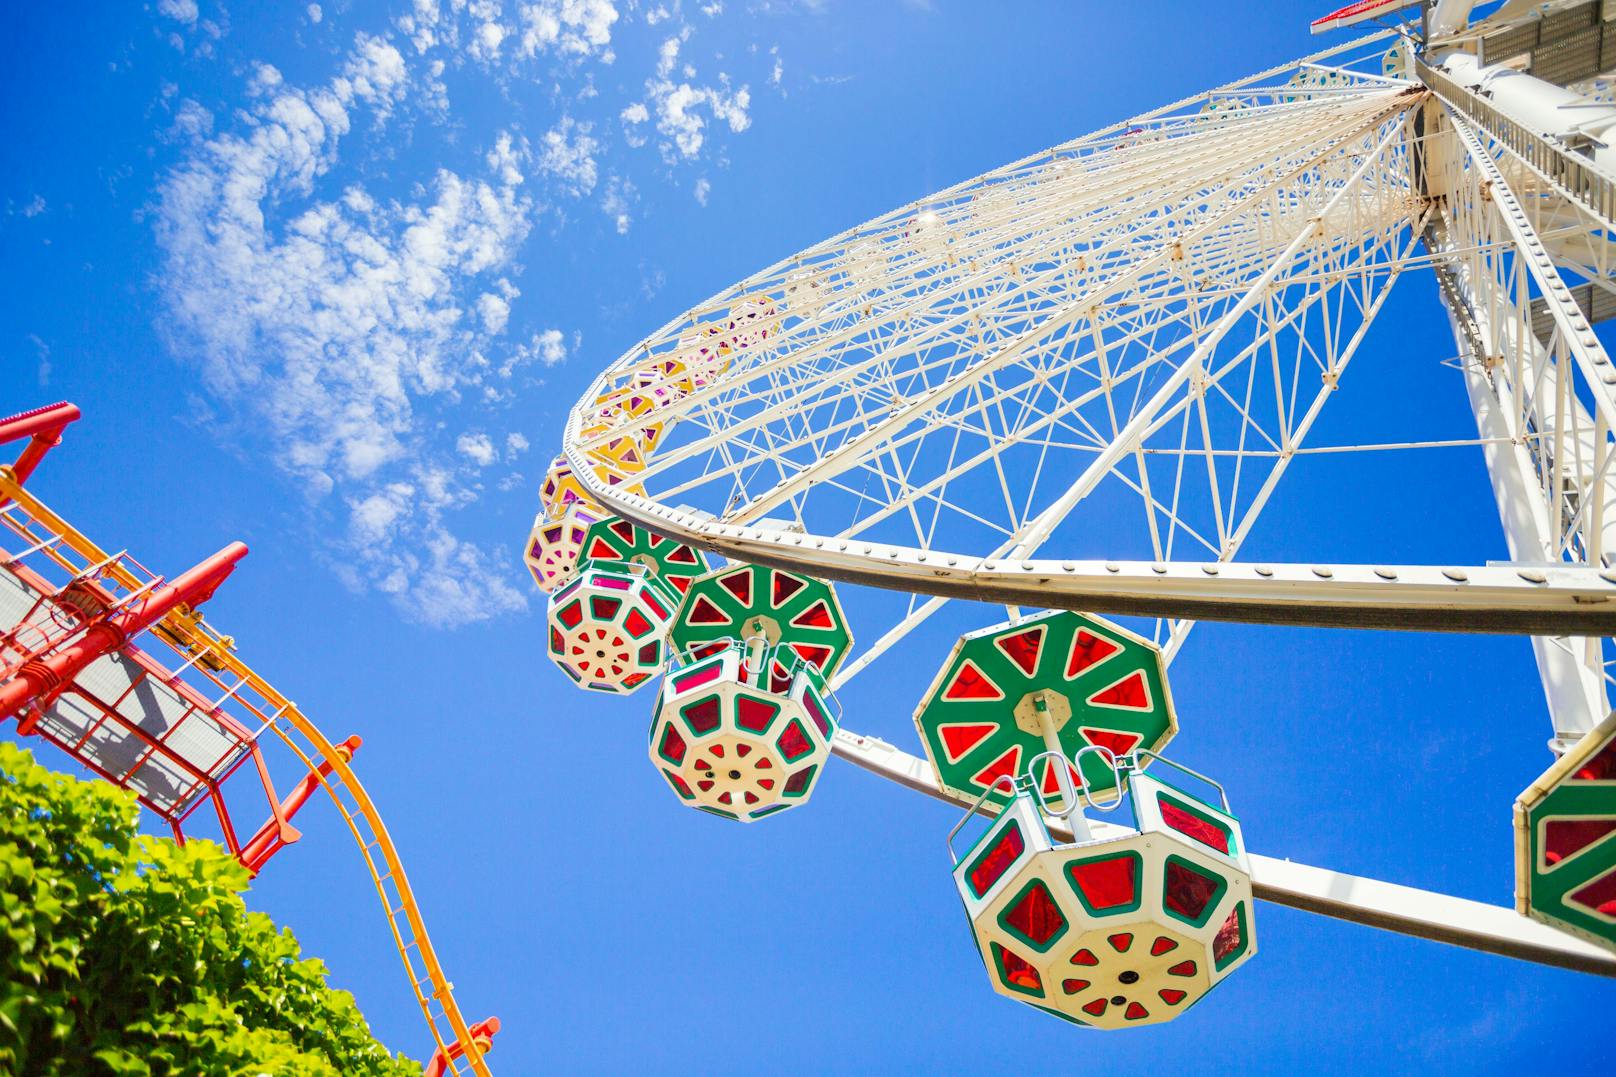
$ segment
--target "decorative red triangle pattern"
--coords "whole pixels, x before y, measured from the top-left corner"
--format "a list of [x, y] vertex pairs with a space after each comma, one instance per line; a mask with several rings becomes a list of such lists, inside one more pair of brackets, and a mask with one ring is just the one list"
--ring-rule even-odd
[[1089, 727], [1080, 727], [1079, 732], [1089, 743], [1108, 750], [1115, 756], [1123, 756], [1134, 750], [1143, 740], [1143, 736], [1136, 733]]
[[1022, 749], [1021, 745], [1014, 745], [972, 777], [972, 782], [984, 788], [1004, 775], [1014, 775], [1019, 772]]
[[1013, 634], [994, 638], [995, 646], [1010, 659], [1028, 677], [1034, 676], [1037, 668], [1046, 629], [1046, 625], [1039, 625]]
[[1606, 817], [1589, 819], [1575, 818], [1553, 818], [1543, 822], [1542, 857], [1549, 871], [1571, 858], [1616, 830], [1616, 818]]
[[835, 627], [832, 616], [826, 601], [822, 599], [811, 605], [800, 613], [789, 622], [791, 626], [819, 629], [830, 629]]
[[806, 586], [805, 580], [790, 573], [779, 570], [772, 570], [772, 605], [776, 608], [781, 606], [794, 595]]
[[693, 625], [722, 625], [732, 623], [732, 618], [704, 595], [697, 595], [687, 622]]
[[1568, 904], [1579, 906], [1602, 917], [1609, 918], [1616, 918], [1616, 867], [1590, 882], [1565, 898]]
[[1110, 658], [1121, 651], [1121, 645], [1080, 628], [1074, 635], [1065, 673], [1066, 679], [1072, 679], [1091, 668]]
[[966, 659], [945, 690], [942, 697], [945, 701], [990, 700], [997, 700], [1005, 698], [1003, 691], [972, 662]]
[[992, 723], [949, 723], [938, 726], [937, 731], [946, 761], [950, 765], [957, 763], [991, 736], [998, 730], [998, 726]]
[[1149, 711], [1151, 707], [1150, 691], [1143, 672], [1137, 670], [1090, 696], [1086, 702], [1092, 704], [1136, 711]]
[[751, 569], [744, 569], [718, 577], [716, 582], [739, 601], [744, 606], [751, 606]]

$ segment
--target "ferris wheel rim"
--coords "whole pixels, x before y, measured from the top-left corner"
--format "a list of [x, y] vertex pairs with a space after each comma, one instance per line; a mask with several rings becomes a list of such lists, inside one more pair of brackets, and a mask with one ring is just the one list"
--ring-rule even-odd
[[[1275, 625], [1511, 634], [1611, 634], [1616, 629], [1616, 571], [1563, 565], [1397, 565], [1041, 559], [1001, 559], [794, 533], [772, 528], [727, 524], [663, 507], [653, 500], [603, 485], [593, 491], [607, 510], [638, 525], [722, 556], [839, 581], [919, 594], [1014, 605], [1035, 605], [1107, 614], [1158, 616]], [[575, 468], [586, 470], [584, 458], [567, 453]]]

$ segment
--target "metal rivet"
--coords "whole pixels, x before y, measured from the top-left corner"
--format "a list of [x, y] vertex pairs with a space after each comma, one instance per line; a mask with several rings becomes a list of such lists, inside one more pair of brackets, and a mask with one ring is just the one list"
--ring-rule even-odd
[[1112, 573], [1116, 573], [1120, 571], [1120, 566], [1113, 562], [1106, 562], [1104, 565], [1105, 570]]
[[1523, 579], [1531, 583], [1541, 584], [1546, 582], [1546, 575], [1540, 571], [1528, 569], [1520, 569], [1517, 574]]
[[1219, 574], [1219, 566], [1215, 564], [1202, 564], [1201, 569], [1206, 575], [1215, 576]]
[[1397, 580], [1397, 573], [1393, 570], [1386, 567], [1378, 567], [1374, 569], [1376, 575], [1385, 580]]
[[1165, 574], [1168, 570], [1166, 564], [1159, 562], [1155, 562], [1151, 565], [1152, 571], [1153, 571], [1159, 574]]
[[1330, 568], [1323, 566], [1313, 566], [1312, 571], [1315, 575], [1324, 578], [1329, 578], [1333, 577], [1333, 572]]
[[1467, 581], [1468, 577], [1464, 571], [1454, 568], [1442, 569], [1442, 574], [1447, 578], [1456, 582], [1463, 582]]
[[1259, 564], [1254, 567], [1254, 571], [1259, 575], [1266, 578], [1274, 576], [1273, 569], [1266, 565]]

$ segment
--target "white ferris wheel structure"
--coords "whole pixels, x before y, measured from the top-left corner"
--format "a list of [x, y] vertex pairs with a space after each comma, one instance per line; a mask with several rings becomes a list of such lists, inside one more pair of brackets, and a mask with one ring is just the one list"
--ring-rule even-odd
[[[882, 657], [954, 599], [1005, 607], [1011, 627], [1040, 624], [1038, 609], [1121, 616], [1170, 665], [1200, 620], [1321, 627], [1513, 634], [1529, 638], [1549, 713], [1550, 770], [1517, 805], [1518, 887], [1543, 886], [1561, 864], [1610, 858], [1616, 813], [1597, 755], [1610, 740], [1611, 638], [1616, 631], [1616, 367], [1592, 325], [1616, 311], [1616, 107], [1602, 74], [1616, 67], [1616, 5], [1590, 0], [1540, 4], [1369, 0], [1319, 21], [1320, 32], [1365, 22], [1370, 34], [1074, 139], [885, 214], [754, 274], [653, 332], [598, 376], [569, 417], [557, 471], [577, 495], [548, 497], [540, 528], [580, 509], [741, 564], [857, 587], [859, 648], [820, 666], [824, 695], [882, 666]], [[1248, 561], [1243, 550], [1293, 460], [1314, 451], [1411, 450], [1465, 443], [1485, 456], [1507, 547], [1485, 564], [1352, 564]], [[1242, 863], [1253, 897], [1468, 948], [1616, 976], [1616, 909], [1597, 870], [1569, 897], [1519, 894], [1513, 910], [1251, 853]], [[1473, 440], [1317, 447], [1308, 440], [1398, 282], [1434, 274], [1476, 430]], [[826, 724], [827, 751], [910, 790], [971, 805], [934, 756]], [[1128, 828], [1063, 807], [1057, 796], [1033, 812], [1060, 849], [1127, 837]], [[1569, 823], [1535, 823], [1537, 805], [1571, 779], [1599, 799]], [[1021, 720], [1063, 758], [1039, 691]], [[984, 811], [1034, 764], [1023, 755], [975, 804]], [[735, 634], [772, 646], [790, 631], [755, 618]], [[1010, 957], [999, 974], [1053, 987]], [[661, 651], [628, 688], [661, 669]], [[1560, 914], [1579, 900], [1592, 920]], [[1059, 779], [1058, 792], [1100, 807]]]

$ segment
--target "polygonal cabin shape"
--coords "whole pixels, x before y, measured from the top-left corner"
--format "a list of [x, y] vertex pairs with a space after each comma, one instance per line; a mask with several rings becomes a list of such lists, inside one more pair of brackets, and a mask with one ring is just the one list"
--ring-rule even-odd
[[1081, 1025], [1111, 1030], [1164, 1022], [1181, 1015], [1256, 952], [1250, 875], [1238, 822], [1228, 814], [1163, 783], [1136, 773], [1129, 780], [1140, 830], [1122, 836], [1054, 846], [1031, 795], [1022, 790], [956, 866], [954, 876], [992, 985], [997, 992]]
[[[581, 501], [594, 506], [604, 514], [573, 471], [565, 455], [561, 453], [553, 459], [541, 488], [541, 505], [546, 516], [559, 516], [570, 502]], [[605, 463], [597, 462], [593, 469], [596, 476], [608, 486], [617, 487], [628, 493], [643, 494], [643, 489], [637, 484], [630, 482], [629, 476]]]
[[[770, 691], [748, 667], [744, 648], [737, 643], [669, 673], [664, 682], [650, 728], [649, 757], [683, 803], [725, 818], [750, 822], [808, 802], [828, 756], [838, 722], [824, 695], [823, 681], [808, 663], [795, 662], [789, 689], [783, 693]], [[767, 669], [772, 663], [764, 659], [754, 668]]]
[[649, 458], [664, 433], [664, 424], [654, 417], [661, 402], [655, 394], [642, 391], [631, 384], [610, 391], [598, 397], [585, 417], [578, 436], [586, 441], [614, 431], [617, 435], [592, 450], [592, 455], [606, 463], [619, 474], [631, 475], [644, 469]]
[[621, 694], [631, 693], [659, 673], [666, 659], [665, 635], [678, 599], [656, 578], [622, 563], [583, 561], [574, 579], [552, 595], [548, 607], [549, 656], [575, 683], [588, 690]]
[[586, 501], [566, 502], [566, 510], [558, 517], [552, 518], [542, 514], [536, 517], [524, 551], [524, 560], [540, 591], [552, 592], [570, 579], [577, 567], [589, 527], [606, 517], [597, 507]]

